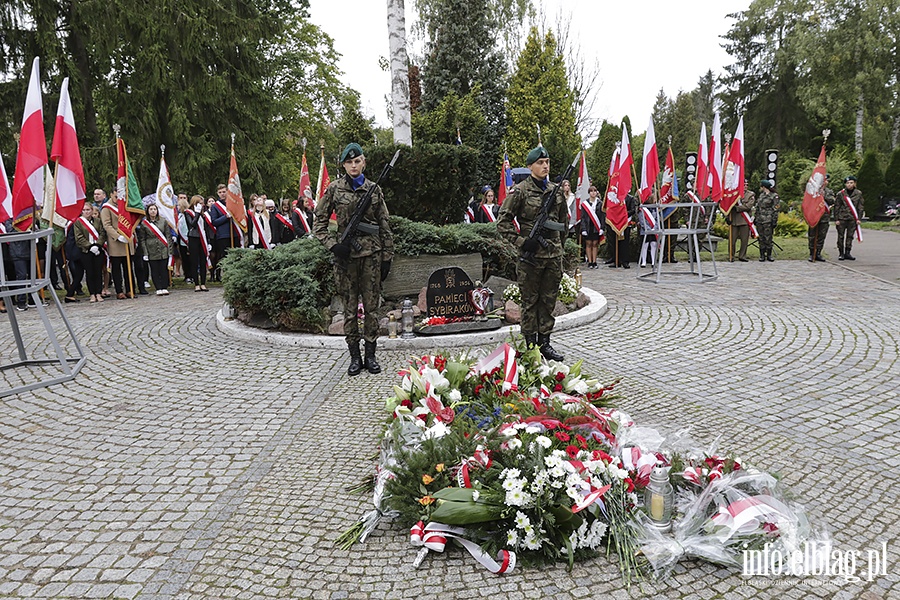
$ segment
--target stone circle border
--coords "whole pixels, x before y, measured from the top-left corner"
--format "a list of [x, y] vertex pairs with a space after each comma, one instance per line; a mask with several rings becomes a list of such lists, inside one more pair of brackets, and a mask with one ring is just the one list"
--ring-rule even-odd
[[[226, 321], [220, 308], [216, 315], [216, 325], [219, 331], [237, 339], [282, 347], [347, 349], [343, 336], [271, 331], [250, 327], [235, 319]], [[451, 348], [495, 344], [507, 339], [511, 334], [520, 332], [519, 324], [494, 330], [435, 336], [418, 336], [410, 340], [395, 338], [379, 337], [378, 342], [379, 350], [393, 350]], [[588, 288], [581, 288], [590, 300], [590, 304], [576, 311], [557, 317], [554, 332], [564, 331], [598, 320], [608, 309], [607, 299], [600, 293]]]

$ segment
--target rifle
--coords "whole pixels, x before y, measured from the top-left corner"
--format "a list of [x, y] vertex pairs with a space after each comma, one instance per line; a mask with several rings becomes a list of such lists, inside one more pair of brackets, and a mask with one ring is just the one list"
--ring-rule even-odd
[[[550, 186], [543, 192], [541, 208], [540, 212], [535, 222], [527, 239], [532, 239], [538, 242], [542, 248], [547, 248], [549, 243], [543, 236], [543, 232], [546, 223], [549, 218], [549, 211], [554, 202], [556, 193], [563, 180], [569, 179], [579, 161], [581, 153], [579, 152], [571, 164], [567, 168], [560, 179], [560, 182], [551, 188]], [[534, 252], [524, 252], [520, 258], [520, 261], [533, 265]]]
[[358, 251], [362, 251], [362, 246], [356, 238], [359, 232], [362, 219], [371, 205], [372, 196], [376, 188], [387, 176], [390, 171], [394, 166], [400, 155], [400, 150], [397, 150], [391, 161], [385, 167], [373, 186], [370, 188], [359, 202], [356, 210], [352, 216], [340, 238], [338, 244], [349, 246], [354, 250]]

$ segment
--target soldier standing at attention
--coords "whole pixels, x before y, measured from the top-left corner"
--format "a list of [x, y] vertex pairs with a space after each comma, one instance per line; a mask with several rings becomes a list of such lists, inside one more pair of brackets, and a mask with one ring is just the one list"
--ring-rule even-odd
[[[501, 207], [498, 223], [498, 232], [516, 246], [520, 252], [534, 254], [530, 262], [518, 261], [517, 277], [522, 299], [522, 311], [521, 330], [528, 345], [538, 345], [543, 356], [549, 360], [562, 361], [564, 357], [551, 346], [549, 338], [555, 322], [552, 312], [556, 304], [562, 273], [563, 246], [566, 238], [568, 214], [568, 207], [561, 186], [556, 188], [543, 236], [549, 244], [544, 248], [538, 241], [527, 237], [540, 213], [543, 195], [548, 185], [547, 179], [550, 169], [550, 158], [545, 148], [539, 146], [528, 152], [526, 163], [532, 174], [513, 188]], [[520, 231], [516, 230], [513, 218], [518, 220]]]
[[[850, 176], [844, 179], [844, 187], [835, 199], [834, 210], [834, 217], [836, 221], [836, 228], [838, 236], [837, 245], [839, 252], [839, 260], [857, 260], [850, 254], [857, 225], [857, 217], [862, 214], [863, 206], [863, 195], [856, 187], [856, 176]], [[852, 204], [856, 211], [855, 216], [849, 205]]]
[[774, 263], [773, 253], [773, 239], [775, 224], [777, 223], [778, 211], [780, 200], [778, 194], [774, 192], [774, 183], [769, 180], [761, 180], [760, 185], [760, 193], [756, 202], [754, 218], [759, 237], [760, 262], [769, 261]]
[[825, 187], [823, 191], [823, 198], [826, 208], [817, 225], [808, 229], [808, 243], [810, 255], [807, 261], [812, 262], [816, 261], [825, 262], [821, 254], [829, 227], [829, 214], [835, 202], [835, 197], [834, 193], [828, 186], [829, 174], [825, 175], [826, 180]]
[[[381, 188], [363, 176], [366, 163], [361, 146], [351, 142], [343, 150], [340, 158], [346, 175], [331, 183], [316, 208], [314, 234], [334, 255], [336, 284], [344, 306], [344, 332], [350, 355], [349, 376], [356, 376], [364, 368], [371, 374], [380, 373], [381, 369], [375, 358], [378, 332], [377, 310], [381, 291], [381, 284], [389, 273], [393, 256], [393, 240], [389, 222], [389, 216]], [[372, 203], [359, 224], [357, 240], [361, 247], [360, 251], [339, 242], [340, 237], [355, 213], [360, 200], [373, 187]], [[359, 327], [356, 315], [360, 296], [365, 312], [363, 337], [365, 341], [365, 360], [361, 360]], [[333, 211], [337, 217], [337, 233], [328, 231], [329, 219]]]

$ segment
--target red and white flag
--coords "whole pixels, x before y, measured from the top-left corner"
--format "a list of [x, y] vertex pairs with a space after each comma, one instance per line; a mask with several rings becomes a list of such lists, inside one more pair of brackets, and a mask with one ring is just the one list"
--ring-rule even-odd
[[619, 236], [629, 224], [629, 217], [625, 200], [631, 189], [631, 176], [630, 169], [633, 163], [627, 131], [623, 123], [622, 132], [622, 139], [619, 151], [619, 156], [612, 174], [606, 200], [606, 221]]
[[45, 174], [44, 170], [48, 163], [48, 158], [43, 121], [41, 92], [39, 74], [39, 58], [35, 57], [33, 64], [25, 105], [16, 163], [12, 195], [12, 216], [15, 229], [25, 232], [32, 227], [36, 203], [44, 197]]
[[660, 172], [658, 152], [653, 123], [651, 116], [644, 142], [641, 176], [640, 196], [642, 203], [647, 202], [652, 194], [655, 185]]
[[229, 177], [226, 189], [226, 199], [225, 199], [227, 210], [231, 213], [232, 219], [238, 226], [241, 232], [248, 232], [248, 220], [247, 213], [242, 194], [242, 190], [233, 143], [232, 142], [230, 161]]
[[[618, 160], [617, 171], [618, 175], [617, 179], [617, 188], [618, 198], [623, 201], [630, 192], [632, 184], [631, 170], [633, 165], [633, 160], [629, 137], [624, 122], [622, 128], [622, 137]], [[612, 175], [616, 176], [616, 172]]]
[[86, 194], [86, 187], [72, 108], [68, 91], [69, 78], [63, 79], [50, 158], [57, 163], [56, 178], [56, 212], [68, 221], [76, 220], [80, 215]]
[[697, 154], [697, 164], [695, 192], [698, 198], [702, 200], [708, 196], [709, 192], [708, 167], [707, 136], [705, 121], [701, 126], [701, 130]]
[[2, 155], [0, 155], [0, 226], [7, 220], [12, 218], [13, 213], [12, 204], [12, 191], [10, 187], [7, 175], [2, 159]]
[[581, 160], [580, 158], [578, 181], [577, 187], [575, 191], [576, 199], [575, 221], [581, 221], [581, 216], [583, 203], [589, 200], [589, 189], [591, 184], [586, 164], [586, 152], [582, 150]]
[[311, 187], [311, 183], [305, 151], [302, 156], [301, 171], [300, 181], [299, 185], [298, 204], [306, 209], [313, 210], [316, 204]]
[[818, 160], [812, 173], [806, 185], [802, 206], [803, 215], [809, 227], [816, 227], [828, 209], [824, 199], [824, 193], [826, 182], [826, 150], [823, 143]]
[[328, 172], [323, 148], [321, 157], [320, 168], [318, 173], [317, 186], [313, 208], [318, 204], [331, 182]]
[[501, 168], [500, 181], [498, 189], [498, 205], [502, 205], [508, 194], [509, 189], [513, 186], [513, 181], [508, 154], [504, 152], [504, 160]]
[[724, 214], [728, 215], [736, 203], [743, 197], [745, 190], [745, 176], [743, 130], [743, 117], [741, 116], [729, 151], [723, 179], [723, 194], [719, 205]]
[[721, 201], [722, 197], [722, 181], [723, 159], [721, 148], [721, 125], [718, 113], [716, 113], [714, 119], [709, 148], [709, 158], [707, 164], [709, 170], [708, 181], [710, 197], [712, 201], [717, 202]]

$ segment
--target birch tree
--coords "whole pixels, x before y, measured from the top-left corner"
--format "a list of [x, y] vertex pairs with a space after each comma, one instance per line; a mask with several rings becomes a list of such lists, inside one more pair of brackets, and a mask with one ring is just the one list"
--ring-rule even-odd
[[394, 141], [399, 144], [412, 145], [408, 66], [408, 59], [406, 47], [405, 0], [388, 0], [387, 5], [391, 82], [391, 96], [393, 123]]

